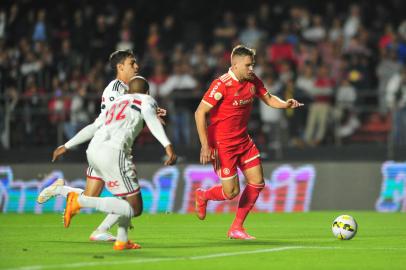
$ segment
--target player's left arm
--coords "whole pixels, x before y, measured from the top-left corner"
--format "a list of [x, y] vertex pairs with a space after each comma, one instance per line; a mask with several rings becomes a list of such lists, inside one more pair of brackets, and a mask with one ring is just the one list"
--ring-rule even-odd
[[269, 93], [266, 89], [263, 83], [259, 78], [255, 77], [254, 83], [256, 87], [257, 91], [257, 96], [266, 104], [271, 107], [281, 109], [285, 109], [296, 108], [304, 105], [305, 104], [301, 103], [294, 99], [289, 99], [285, 101], [276, 96]]
[[171, 165], [175, 164], [177, 157], [173, 149], [173, 147], [167, 136], [160, 120], [157, 114], [157, 105], [155, 101], [152, 97], [147, 97], [143, 102], [141, 108], [141, 112], [146, 123], [149, 129], [153, 135], [162, 145], [165, 149], [166, 153], [168, 157], [166, 161], [165, 160], [165, 165]]
[[271, 107], [276, 108], [283, 109], [296, 108], [304, 105], [305, 104], [301, 103], [294, 99], [289, 99], [285, 101], [276, 96], [269, 93], [266, 94], [261, 96], [260, 95], [260, 99], [266, 104]]

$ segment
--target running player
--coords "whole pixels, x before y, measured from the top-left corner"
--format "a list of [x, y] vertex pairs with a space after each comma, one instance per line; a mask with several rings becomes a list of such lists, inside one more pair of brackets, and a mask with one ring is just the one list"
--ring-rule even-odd
[[[214, 186], [207, 190], [199, 189], [195, 190], [196, 212], [199, 219], [205, 219], [207, 202], [211, 200], [217, 201], [230, 200], [234, 198], [240, 193], [240, 189], [237, 171], [237, 166], [243, 172], [247, 184], [240, 198], [236, 216], [227, 234], [230, 239], [256, 239], [245, 231], [243, 224], [248, 214], [254, 205], [260, 192], [264, 186], [263, 171], [258, 149], [247, 132], [247, 127], [255, 96], [258, 97], [269, 106], [282, 109], [295, 108], [304, 105], [293, 99], [283, 100], [271, 94], [266, 90], [262, 81], [253, 73], [255, 51], [247, 47], [240, 45], [234, 48], [231, 55], [231, 67], [228, 72], [213, 81], [210, 87], [205, 94], [195, 113], [195, 118], [201, 146], [200, 161], [203, 165], [212, 161], [214, 169], [221, 180], [221, 184]], [[209, 124], [205, 118], [209, 115]]]
[[[54, 151], [52, 161], [54, 161], [67, 152], [71, 148], [88, 141], [92, 138], [97, 128], [99, 118], [104, 115], [113, 102], [120, 96], [128, 92], [128, 88], [127, 84], [131, 78], [138, 73], [139, 67], [132, 51], [126, 50], [120, 50], [114, 52], [110, 55], [109, 60], [112, 69], [116, 71], [116, 79], [112, 80], [104, 90], [102, 95], [101, 108], [101, 112], [98, 118], [91, 124], [87, 126], [80, 131], [64, 145], [60, 146]], [[85, 195], [98, 197], [102, 191], [104, 184], [103, 179], [89, 166], [86, 173], [86, 186], [84, 191], [82, 189], [66, 186], [63, 179], [58, 179], [51, 185], [43, 190], [39, 195], [37, 199], [37, 203], [44, 203], [54, 196], [61, 195], [66, 197], [69, 192], [85, 193]], [[115, 241], [115, 237], [107, 231], [118, 221], [118, 215], [108, 215], [98, 227], [90, 236], [90, 240], [95, 241]]]
[[147, 94], [149, 88], [148, 83], [142, 76], [136, 76], [129, 81], [129, 93], [118, 98], [112, 103], [106, 114], [101, 117], [99, 122], [100, 126], [95, 133], [86, 151], [89, 164], [97, 174], [105, 181], [106, 187], [115, 196], [123, 198], [124, 200], [112, 197], [98, 198], [72, 192], [68, 192], [66, 208], [64, 214], [64, 227], [69, 227], [72, 218], [83, 207], [90, 207], [106, 213], [119, 215], [118, 223], [117, 238], [114, 245], [114, 250], [134, 249], [141, 247], [129, 240], [127, 231], [130, 225], [131, 218], [141, 215], [143, 209], [142, 198], [131, 154], [133, 142], [143, 128], [145, 122], [152, 133], [164, 147], [167, 155], [167, 159], [164, 164], [171, 165], [176, 162], [176, 155], [157, 115], [157, 105], [155, 100]]

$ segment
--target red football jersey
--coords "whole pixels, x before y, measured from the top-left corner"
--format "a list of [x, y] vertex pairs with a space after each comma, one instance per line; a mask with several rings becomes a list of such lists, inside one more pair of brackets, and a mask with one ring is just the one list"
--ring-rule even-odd
[[210, 116], [208, 130], [208, 139], [212, 147], [216, 147], [220, 143], [224, 145], [234, 145], [245, 142], [250, 139], [247, 132], [247, 127], [255, 96], [260, 97], [269, 93], [265, 88], [263, 83], [260, 79], [256, 77], [251, 81], [239, 82], [232, 71], [230, 70], [212, 82], [211, 86], [206, 92], [202, 100], [206, 104], [213, 108], [210, 111]]

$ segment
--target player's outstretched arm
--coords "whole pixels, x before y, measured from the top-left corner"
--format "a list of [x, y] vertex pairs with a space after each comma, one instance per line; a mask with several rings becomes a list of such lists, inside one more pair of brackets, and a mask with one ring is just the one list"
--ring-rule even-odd
[[268, 94], [265, 95], [261, 97], [261, 99], [264, 103], [271, 107], [276, 108], [283, 109], [296, 108], [304, 105], [305, 104], [301, 103], [294, 99], [289, 99], [285, 101], [274, 95]]
[[211, 107], [205, 103], [201, 101], [195, 113], [195, 119], [198, 133], [201, 144], [200, 161], [201, 164], [206, 164], [210, 162], [211, 160], [211, 149], [208, 142], [207, 131], [207, 121], [206, 119], [207, 115], [211, 109]]
[[79, 145], [92, 139], [93, 136], [97, 129], [97, 127], [96, 123], [97, 119], [92, 123], [88, 125], [82, 129], [73, 137], [67, 142], [65, 144], [66, 149], [69, 149], [75, 146]]

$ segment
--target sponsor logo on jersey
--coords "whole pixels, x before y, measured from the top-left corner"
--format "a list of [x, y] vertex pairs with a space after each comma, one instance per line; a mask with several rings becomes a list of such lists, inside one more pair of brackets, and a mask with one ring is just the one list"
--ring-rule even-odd
[[209, 95], [210, 99], [211, 97], [212, 99], [215, 94], [221, 83], [222, 82], [217, 82], [216, 84], [211, 91]]
[[116, 179], [116, 181], [109, 181], [106, 183], [107, 187], [111, 188], [115, 188], [119, 187], [119, 183]]
[[222, 94], [218, 92], [214, 94], [214, 99], [218, 101], [219, 100], [222, 98]]
[[254, 98], [248, 98], [250, 99], [238, 100], [234, 100], [232, 104], [234, 106], [240, 106], [248, 104], [253, 102]]
[[225, 168], [224, 167], [223, 172], [225, 175], [229, 175], [230, 174], [230, 170], [227, 168]]

